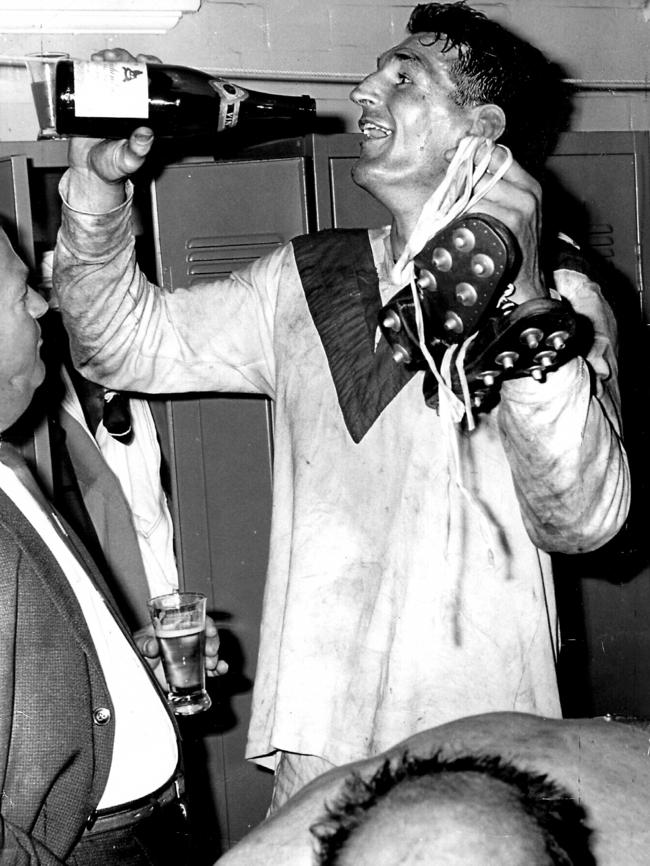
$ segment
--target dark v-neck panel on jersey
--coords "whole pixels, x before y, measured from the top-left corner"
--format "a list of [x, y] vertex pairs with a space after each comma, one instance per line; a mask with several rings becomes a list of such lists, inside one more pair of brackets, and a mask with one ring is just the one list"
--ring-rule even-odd
[[324, 348], [346, 426], [355, 443], [359, 443], [382, 412], [414, 374], [393, 360], [391, 349], [383, 335], [375, 347], [378, 315], [382, 305], [377, 272], [367, 231], [354, 229], [327, 230], [297, 238], [292, 241], [297, 266], [310, 312]]

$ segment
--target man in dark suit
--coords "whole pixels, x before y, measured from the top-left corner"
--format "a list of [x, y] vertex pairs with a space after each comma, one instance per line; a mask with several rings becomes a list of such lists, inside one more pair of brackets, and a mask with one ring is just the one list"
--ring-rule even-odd
[[[0, 787], [0, 864], [72, 864], [76, 866], [146, 866], [187, 863], [189, 832], [177, 726], [154, 674], [158, 652], [157, 643], [148, 630], [139, 632], [135, 641], [127, 631], [92, 560], [74, 534], [44, 498], [17, 450], [6, 441], [0, 441]], [[0, 228], [0, 432], [8, 430], [26, 410], [46, 371], [40, 356], [41, 334], [38, 319], [48, 310], [45, 301], [27, 285], [27, 270]], [[213, 623], [208, 623], [207, 673], [225, 669], [217, 659], [218, 641]], [[144, 663], [141, 652], [152, 658]]]

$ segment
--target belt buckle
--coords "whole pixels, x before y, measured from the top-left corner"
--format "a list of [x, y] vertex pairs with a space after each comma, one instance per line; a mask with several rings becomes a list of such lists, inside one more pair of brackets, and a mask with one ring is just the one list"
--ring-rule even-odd
[[186, 804], [183, 798], [185, 791], [185, 784], [183, 775], [180, 775], [174, 779], [175, 796], [174, 800], [177, 804], [181, 815], [184, 820], [188, 820], [188, 812]]
[[176, 799], [181, 799], [185, 793], [185, 781], [183, 775], [179, 775], [174, 779], [173, 784], [175, 791]]
[[150, 817], [156, 810], [159, 804], [157, 800], [153, 799], [150, 802], [144, 805], [134, 813], [134, 819], [137, 821]]

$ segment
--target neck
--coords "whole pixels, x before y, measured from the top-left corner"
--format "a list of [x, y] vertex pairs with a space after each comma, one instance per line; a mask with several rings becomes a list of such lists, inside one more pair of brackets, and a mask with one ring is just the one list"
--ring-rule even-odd
[[400, 257], [418, 221], [420, 214], [420, 209], [418, 206], [417, 210], [410, 211], [406, 213], [393, 213], [393, 221], [391, 227], [391, 245], [393, 254], [395, 261]]
[[391, 246], [396, 261], [401, 255], [417, 224], [424, 205], [430, 196], [431, 190], [426, 189], [418, 194], [412, 189], [405, 203], [403, 196], [399, 206], [392, 202], [390, 207], [384, 200], [384, 204], [389, 208], [393, 218], [391, 229]]

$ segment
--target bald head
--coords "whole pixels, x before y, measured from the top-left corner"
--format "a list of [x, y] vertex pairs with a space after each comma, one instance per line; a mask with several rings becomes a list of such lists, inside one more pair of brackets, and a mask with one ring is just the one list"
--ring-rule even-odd
[[407, 758], [395, 767], [387, 762], [368, 782], [357, 776], [348, 779], [342, 797], [330, 806], [326, 816], [311, 828], [317, 841], [318, 863], [325, 866], [408, 866], [419, 864], [442, 866], [551, 866], [555, 864], [594, 864], [588, 845], [589, 831], [583, 822], [584, 812], [568, 795], [542, 777], [527, 774], [495, 758], [473, 757], [444, 761], [436, 757], [422, 761]]
[[552, 866], [543, 837], [535, 821], [525, 813], [507, 785], [481, 774], [461, 773], [452, 779], [448, 776], [402, 781], [368, 812], [365, 821], [342, 848], [335, 862], [340, 866], [388, 866], [435, 863], [442, 866]]

